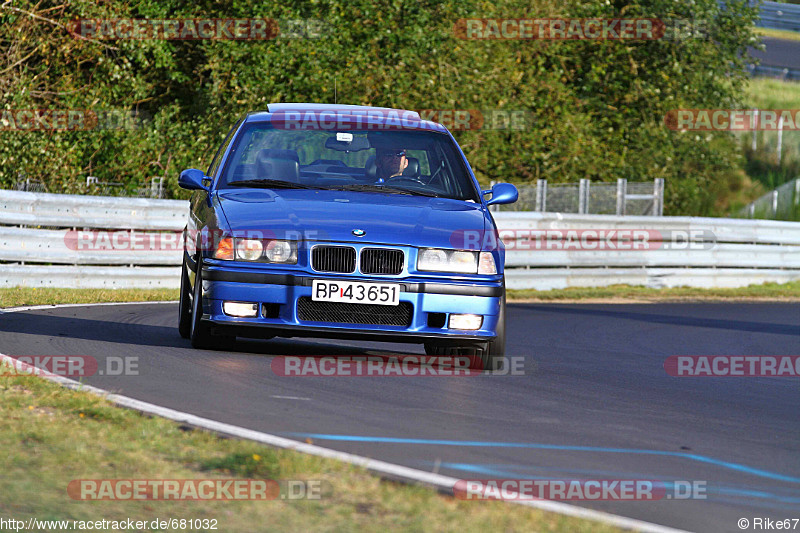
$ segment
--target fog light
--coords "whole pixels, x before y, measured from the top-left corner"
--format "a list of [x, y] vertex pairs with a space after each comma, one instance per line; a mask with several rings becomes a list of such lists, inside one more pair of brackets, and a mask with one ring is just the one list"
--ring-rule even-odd
[[227, 315], [237, 317], [256, 317], [258, 312], [258, 307], [257, 303], [247, 302], [243, 302], [223, 301], [223, 312]]
[[470, 330], [476, 330], [481, 327], [483, 319], [483, 315], [465, 314], [451, 314], [449, 320], [449, 329]]

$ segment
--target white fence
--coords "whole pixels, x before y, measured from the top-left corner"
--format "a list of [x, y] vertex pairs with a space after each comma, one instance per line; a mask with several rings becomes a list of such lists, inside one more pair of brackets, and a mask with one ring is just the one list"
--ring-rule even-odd
[[[506, 269], [507, 286], [512, 289], [531, 288], [542, 290], [578, 286], [586, 287], [619, 284], [654, 286], [735, 287], [772, 281], [781, 282], [800, 279], [800, 222], [711, 218], [593, 215], [523, 212], [493, 213], [507, 246]], [[111, 249], [76, 249], [75, 230], [94, 229], [127, 231], [136, 234], [162, 232], [172, 240], [183, 227], [189, 210], [187, 201], [44, 194], [15, 191], [0, 191], [0, 286], [99, 288], [177, 288], [179, 284], [180, 244], [163, 251], [146, 251], [115, 247]], [[648, 246], [620, 247], [620, 236], [632, 235], [637, 239], [635, 231], [644, 236]], [[571, 237], [577, 236], [577, 246], [566, 245]]]
[[657, 178], [652, 182], [630, 182], [622, 177], [615, 183], [593, 183], [588, 179], [580, 179], [579, 183], [548, 184], [546, 179], [538, 179], [533, 187], [519, 187], [519, 199], [515, 204], [491, 207], [493, 212], [508, 211], [528, 211], [562, 213], [593, 214], [638, 215], [663, 216], [664, 182], [663, 178]]
[[797, 178], [784, 184], [772, 191], [762, 196], [746, 206], [739, 212], [740, 216], [751, 218], [786, 219], [797, 218], [800, 214], [800, 182], [800, 178]]

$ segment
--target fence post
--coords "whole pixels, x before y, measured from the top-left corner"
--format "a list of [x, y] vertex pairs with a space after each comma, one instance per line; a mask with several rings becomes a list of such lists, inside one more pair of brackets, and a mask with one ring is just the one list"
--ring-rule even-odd
[[664, 198], [664, 178], [655, 178], [654, 183], [654, 216], [663, 216]]
[[535, 211], [540, 212], [546, 212], [547, 188], [547, 179], [537, 179], [536, 192]]
[[757, 131], [758, 133], [757, 127], [759, 110], [754, 108], [753, 113], [751, 120], [751, 127], [753, 135], [751, 146], [752, 151], [756, 152], [757, 146]]
[[579, 192], [578, 203], [579, 201], [578, 212], [580, 214], [588, 214], [589, 210], [589, 196], [590, 180], [585, 178], [581, 178], [579, 184]]
[[621, 216], [625, 216], [625, 208], [627, 189], [627, 179], [623, 178], [619, 178], [617, 181], [617, 198], [616, 215]]
[[782, 165], [781, 164], [782, 154], [782, 145], [783, 129], [784, 117], [782, 113], [778, 120], [777, 143], [777, 149], [776, 156], [778, 166]]
[[796, 205], [800, 204], [800, 178], [796, 178], [795, 181], [795, 185], [794, 204]]
[[771, 196], [771, 203], [772, 215], [775, 216], [777, 215], [778, 201], [778, 199], [779, 193], [777, 189], [772, 191]]
[[157, 198], [163, 198], [163, 177], [153, 177], [151, 184], [151, 196]]

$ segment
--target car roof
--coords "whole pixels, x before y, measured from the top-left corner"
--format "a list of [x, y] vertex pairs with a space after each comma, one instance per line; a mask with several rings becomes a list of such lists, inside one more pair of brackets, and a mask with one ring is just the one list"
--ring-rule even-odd
[[413, 126], [406, 126], [402, 129], [435, 131], [443, 133], [447, 132], [446, 128], [439, 123], [422, 119], [417, 111], [401, 109], [380, 107], [352, 105], [310, 103], [271, 103], [265, 111], [257, 111], [248, 113], [244, 122], [262, 122], [269, 121], [274, 113], [298, 112], [303, 114], [334, 113], [341, 117], [358, 116], [361, 121], [369, 124], [384, 124], [387, 119], [412, 121]]

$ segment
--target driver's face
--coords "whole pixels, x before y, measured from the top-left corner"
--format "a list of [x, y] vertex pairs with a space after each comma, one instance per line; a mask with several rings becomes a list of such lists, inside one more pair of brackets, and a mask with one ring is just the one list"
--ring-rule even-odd
[[376, 165], [381, 173], [388, 177], [394, 176], [400, 174], [408, 166], [408, 162], [406, 158], [405, 150], [382, 150], [377, 153]]

